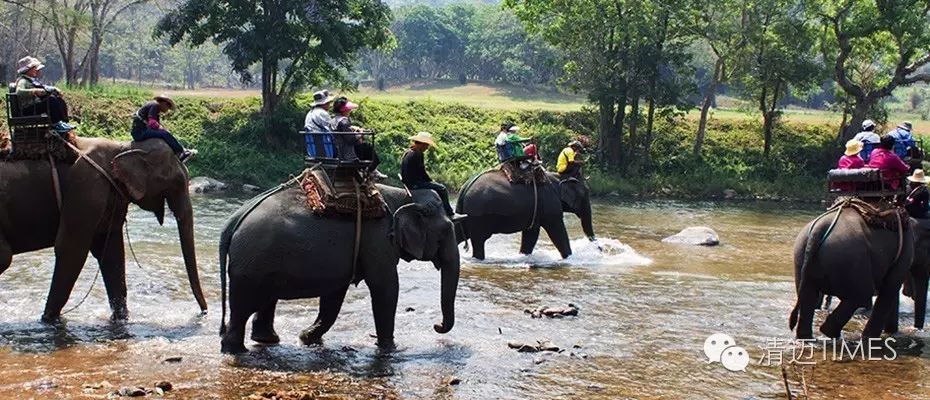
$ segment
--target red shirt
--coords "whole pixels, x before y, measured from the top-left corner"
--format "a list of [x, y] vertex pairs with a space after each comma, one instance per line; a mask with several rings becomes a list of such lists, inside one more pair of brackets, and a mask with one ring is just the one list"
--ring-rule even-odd
[[890, 189], [894, 190], [898, 188], [900, 183], [901, 178], [910, 172], [910, 168], [892, 151], [878, 148], [873, 150], [870, 156], [869, 167], [879, 169], [882, 173], [883, 183], [887, 184]]
[[862, 159], [858, 154], [851, 156], [845, 155], [840, 158], [838, 162], [838, 169], [857, 169], [865, 167], [865, 163]]

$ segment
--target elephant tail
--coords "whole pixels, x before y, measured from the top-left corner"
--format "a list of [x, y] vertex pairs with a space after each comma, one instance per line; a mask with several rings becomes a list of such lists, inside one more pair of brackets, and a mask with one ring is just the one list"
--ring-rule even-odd
[[838, 209], [835, 217], [828, 227], [821, 226], [818, 230], [818, 223], [831, 212], [829, 211], [823, 214], [811, 222], [804, 243], [803, 253], [795, 256], [796, 270], [796, 289], [798, 294], [796, 302], [789, 316], [789, 329], [794, 330], [798, 323], [800, 310], [801, 288], [805, 287], [805, 277], [808, 276], [808, 271], [819, 248], [827, 238], [836, 225], [842, 210]]
[[799, 301], [797, 301], [789, 316], [789, 329], [793, 331], [797, 325], [799, 316]]

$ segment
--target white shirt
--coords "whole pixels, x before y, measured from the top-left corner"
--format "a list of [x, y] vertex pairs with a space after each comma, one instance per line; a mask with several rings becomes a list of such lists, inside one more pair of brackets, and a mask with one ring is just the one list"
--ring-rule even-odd
[[318, 132], [331, 132], [332, 119], [328, 111], [321, 107], [315, 107], [306, 115], [304, 128], [309, 131]]
[[880, 143], [880, 137], [875, 133], [871, 131], [862, 131], [855, 136], [854, 139], [861, 142], [876, 143]]
[[503, 131], [497, 137], [494, 143], [498, 146], [502, 146], [506, 144], [507, 140], [508, 135], [509, 137], [509, 132]]

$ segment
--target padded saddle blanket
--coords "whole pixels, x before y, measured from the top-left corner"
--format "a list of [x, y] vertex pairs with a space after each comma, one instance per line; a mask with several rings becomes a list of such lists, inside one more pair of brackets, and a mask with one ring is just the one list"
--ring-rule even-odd
[[20, 135], [16, 140], [11, 140], [8, 133], [0, 133], [0, 160], [4, 161], [27, 160], [47, 160], [49, 155], [57, 161], [70, 164], [76, 162], [78, 155], [71, 147], [64, 143], [62, 138], [74, 145], [74, 134], [69, 132], [66, 136], [54, 137], [57, 133], [46, 130], [33, 130]]
[[374, 219], [381, 218], [387, 215], [387, 206], [380, 192], [371, 180], [361, 180], [356, 172], [351, 170], [344, 171], [336, 170], [327, 171], [318, 168], [314, 169], [310, 168], [304, 171], [300, 184], [306, 195], [306, 204], [315, 214], [323, 216], [355, 216], [359, 208], [363, 219]]
[[910, 226], [910, 217], [905, 209], [885, 202], [868, 202], [858, 198], [852, 197], [840, 197], [834, 203], [829, 210], [834, 210], [840, 207], [853, 209], [862, 216], [866, 224], [874, 228], [896, 231], [899, 229], [899, 221], [904, 225], [903, 228], [906, 229]]
[[511, 183], [525, 184], [529, 184], [534, 182], [541, 183], [546, 180], [546, 173], [543, 167], [539, 164], [529, 164], [525, 169], [521, 167], [521, 162], [515, 162], [504, 162], [499, 168]]

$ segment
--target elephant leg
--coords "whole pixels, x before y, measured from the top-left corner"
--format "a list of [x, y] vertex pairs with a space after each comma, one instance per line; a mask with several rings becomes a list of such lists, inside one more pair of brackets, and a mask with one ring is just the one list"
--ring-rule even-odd
[[859, 305], [860, 304], [847, 300], [841, 300], [836, 309], [829, 314], [820, 328], [821, 332], [828, 337], [833, 338], [840, 338], [842, 330], [852, 317]]
[[125, 261], [123, 237], [120, 231], [100, 235], [94, 239], [91, 249], [92, 255], [97, 259], [107, 293], [112, 313], [111, 319], [115, 321], [123, 321], [128, 319], [127, 295]]
[[274, 320], [277, 300], [274, 300], [265, 306], [260, 308], [253, 318], [252, 325], [251, 339], [256, 342], [264, 344], [278, 344], [280, 339], [274, 328]]
[[393, 336], [395, 319], [399, 288], [398, 277], [396, 269], [390, 266], [386, 266], [391, 270], [388, 274], [384, 274], [376, 281], [373, 279], [366, 279], [366, 283], [369, 287], [372, 304], [372, 309], [375, 321], [378, 344], [379, 347], [386, 348], [393, 347]]
[[236, 280], [230, 281], [229, 292], [229, 303], [230, 315], [226, 331], [221, 341], [221, 351], [224, 353], [230, 353], [234, 354], [247, 352], [244, 342], [246, 324], [251, 315], [258, 311], [259, 307], [259, 302], [254, 299], [247, 296], [256, 296], [258, 292], [258, 288], [253, 285], [246, 285]]
[[12, 260], [12, 251], [8, 243], [4, 240], [0, 239], [0, 275], [7, 270], [11, 264]]
[[55, 265], [50, 289], [42, 321], [46, 323], [54, 323], [60, 319], [61, 312], [68, 300], [85, 262], [91, 245], [90, 240], [85, 232], [75, 233], [67, 233], [65, 229], [61, 229], [56, 241], [55, 254]]
[[899, 332], [899, 320], [900, 296], [895, 296], [893, 301], [893, 305], [885, 318], [884, 328], [884, 332], [889, 334], [893, 334]]
[[[335, 292], [320, 297], [320, 308], [318, 316], [312, 325], [301, 332], [299, 338], [306, 345], [319, 344], [322, 340], [322, 336], [332, 327], [336, 320], [341, 309], [348, 287], [348, 286]], [[375, 302], [374, 295], [371, 302]]]
[[914, 276], [913, 280], [912, 289], [914, 291], [913, 298], [915, 303], [914, 310], [914, 327], [917, 329], [923, 329], [926, 315], [928, 285], [928, 280], [926, 277]]
[[899, 293], [900, 285], [886, 285], [879, 291], [877, 299], [872, 307], [872, 312], [867, 322], [862, 334], [862, 339], [877, 338], [881, 336], [882, 329], [886, 327], [886, 321], [893, 315], [895, 319], [894, 324], [896, 329], [897, 323], [897, 311], [899, 300]]
[[484, 260], [486, 256], [485, 253], [485, 243], [491, 235], [487, 235], [482, 232], [482, 235], [472, 234], [471, 238], [472, 252], [472, 257], [479, 260]]
[[558, 249], [563, 259], [572, 255], [569, 237], [561, 214], [559, 214], [557, 220], [551, 224], [545, 226], [546, 232], [554, 246]]
[[526, 255], [532, 254], [538, 239], [540, 231], [540, 227], [537, 225], [521, 232], [521, 246], [520, 253]]
[[798, 320], [796, 330], [796, 339], [813, 339], [813, 323], [814, 313], [821, 299], [821, 295], [817, 289], [812, 287], [812, 285], [803, 282], [798, 292]]

